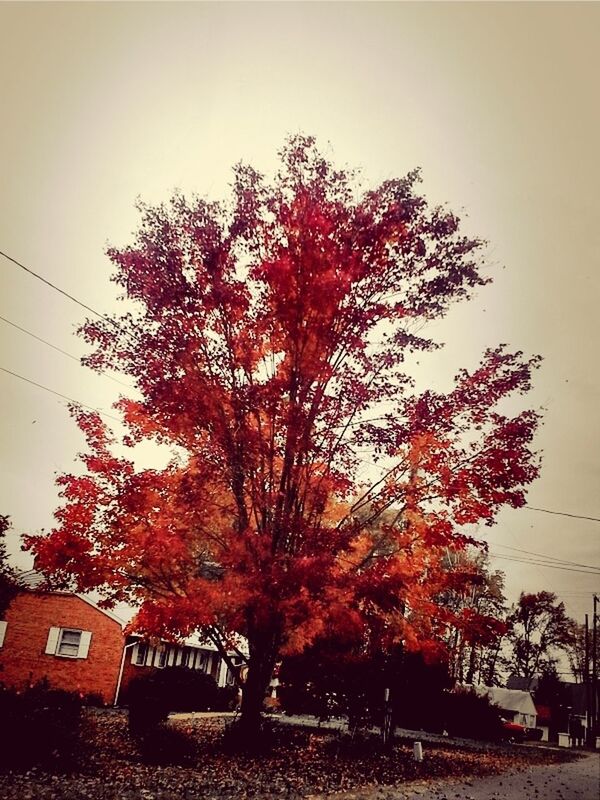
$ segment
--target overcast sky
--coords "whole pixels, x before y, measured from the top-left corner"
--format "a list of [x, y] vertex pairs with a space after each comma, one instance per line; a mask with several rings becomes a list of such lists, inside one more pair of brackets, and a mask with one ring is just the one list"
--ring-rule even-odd
[[[219, 198], [227, 194], [231, 166], [240, 159], [271, 172], [285, 135], [299, 131], [314, 134], [337, 162], [361, 169], [366, 187], [422, 166], [426, 195], [464, 215], [467, 232], [487, 238], [493, 283], [431, 331], [447, 346], [420, 367], [419, 381], [444, 388], [461, 366], [474, 368], [484, 348], [503, 342], [545, 359], [526, 404], [547, 409], [537, 445], [543, 452], [542, 474], [529, 491], [530, 506], [599, 518], [600, 382], [597, 351], [600, 340], [599, 276], [600, 5], [593, 3], [422, 4], [370, 3], [62, 4], [0, 3], [0, 249], [99, 311], [114, 312], [116, 293], [105, 252], [107, 243], [125, 246], [137, 224], [136, 197], [152, 202], [166, 200], [175, 188]], [[11, 547], [20, 566], [29, 566], [30, 557], [18, 552], [17, 534], [50, 527], [57, 502], [54, 474], [71, 470], [84, 441], [59, 397], [0, 371], [3, 413], [0, 419], [0, 511], [12, 517]], [[494, 554], [528, 557], [521, 549], [585, 565], [600, 565], [600, 523], [523, 509], [503, 512], [495, 528], [482, 530]], [[0, 367], [105, 411], [124, 389], [0, 320]], [[74, 333], [85, 311], [0, 256], [0, 315], [78, 357], [86, 350]], [[509, 599], [522, 591], [554, 590], [581, 622], [600, 586], [599, 576], [497, 559], [493, 564], [506, 571]]]

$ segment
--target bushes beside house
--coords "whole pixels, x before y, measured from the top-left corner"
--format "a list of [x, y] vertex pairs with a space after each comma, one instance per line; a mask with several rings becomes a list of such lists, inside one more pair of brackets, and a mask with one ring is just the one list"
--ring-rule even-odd
[[82, 700], [78, 694], [50, 688], [44, 681], [22, 691], [0, 685], [0, 718], [3, 730], [3, 744], [0, 750], [0, 770], [22, 770], [35, 766], [69, 772], [75, 765], [80, 752], [80, 735]]
[[129, 685], [125, 699], [129, 709], [129, 727], [134, 734], [143, 734], [165, 721], [171, 712], [214, 711], [226, 711], [231, 709], [235, 703], [238, 691], [233, 687], [219, 688], [213, 677], [205, 673], [192, 671], [182, 667], [169, 667], [134, 678]]
[[443, 706], [446, 730], [452, 736], [497, 742], [503, 738], [504, 732], [500, 709], [496, 705], [492, 704], [487, 696], [480, 696], [469, 690], [456, 690], [444, 693]]

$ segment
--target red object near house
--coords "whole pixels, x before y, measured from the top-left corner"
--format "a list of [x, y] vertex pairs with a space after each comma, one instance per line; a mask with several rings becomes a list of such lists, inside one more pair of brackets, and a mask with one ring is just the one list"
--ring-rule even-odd
[[113, 704], [118, 681], [124, 642], [121, 623], [116, 616], [99, 608], [79, 595], [23, 589], [13, 600], [5, 614], [5, 618], [0, 624], [0, 682], [9, 687], [24, 688], [44, 679], [54, 688], [76, 692], [83, 696], [92, 694], [98, 695], [105, 704]]
[[503, 720], [503, 726], [504, 738], [509, 741], [522, 742], [525, 740], [527, 733], [527, 729], [525, 726], [515, 723], [509, 721]]

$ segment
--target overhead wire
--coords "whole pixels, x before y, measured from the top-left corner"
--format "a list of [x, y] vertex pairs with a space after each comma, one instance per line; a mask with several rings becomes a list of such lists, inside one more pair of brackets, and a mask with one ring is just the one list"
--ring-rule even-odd
[[[108, 317], [61, 288], [13, 257], [0, 249], [0, 255], [32, 276], [39, 280], [52, 289], [93, 314], [104, 321], [120, 329], [119, 324], [114, 320]], [[579, 519], [596, 522], [600, 522], [600, 518], [592, 516], [582, 515], [547, 509], [526, 505], [525, 508], [539, 512]], [[362, 424], [386, 419], [386, 417], [376, 417], [369, 420], [359, 420], [349, 424]], [[55, 349], [59, 349], [47, 342], [44, 342]], [[60, 396], [64, 396], [52, 390], [48, 390]], [[116, 381], [119, 382], [117, 379], [107, 376]], [[39, 386], [32, 381], [27, 381], [29, 382]], [[63, 352], [67, 355], [71, 356], [64, 351]], [[29, 380], [24, 378], [22, 380]], [[42, 386], [41, 388], [47, 388]]]
[[554, 563], [531, 560], [518, 558], [517, 556], [509, 556], [490, 552], [494, 557], [513, 562], [542, 567], [556, 569], [562, 571], [566, 571], [597, 576], [600, 577], [600, 569], [594, 567], [588, 570], [569, 567]]
[[[25, 328], [0, 315], [0, 320], [44, 344], [79, 364], [81, 367], [81, 360], [76, 356], [51, 343], [47, 340], [37, 335]], [[135, 388], [130, 385], [106, 373], [102, 373], [100, 377], [105, 377], [129, 389]]]
[[42, 282], [52, 289], [85, 309], [101, 319], [112, 324], [118, 324], [87, 304], [81, 301], [71, 294], [62, 289], [56, 285], [8, 254], [0, 250], [0, 255], [2, 256], [29, 274]]
[[556, 515], [585, 520], [597, 522], [600, 522], [600, 518], [591, 516], [582, 515], [559, 511], [546, 509], [538, 507], [534, 507], [529, 505], [523, 506], [530, 510]]
[[[541, 557], [542, 559], [551, 560], [566, 565], [584, 567], [589, 567], [589, 565], [558, 558], [547, 554], [541, 553], [498, 543], [494, 543], [493, 546], [516, 551], [530, 555]], [[594, 568], [600, 569], [600, 566], [596, 567], [594, 565]]]
[[102, 410], [84, 403], [61, 393], [19, 374], [12, 371], [4, 367], [0, 366], [0, 370], [13, 376], [21, 380], [37, 387], [67, 401], [96, 412], [103, 416], [121, 423], [120, 419]]

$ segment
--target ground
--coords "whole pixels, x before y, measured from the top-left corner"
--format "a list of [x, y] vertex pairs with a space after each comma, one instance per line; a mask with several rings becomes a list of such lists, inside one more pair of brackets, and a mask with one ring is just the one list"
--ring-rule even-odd
[[[521, 769], [484, 777], [474, 777], [466, 780], [446, 779], [439, 781], [416, 782], [401, 788], [375, 790], [371, 788], [359, 791], [345, 792], [326, 796], [328, 800], [597, 800], [600, 796], [600, 756], [596, 754], [587, 754], [577, 761], [550, 765], [540, 765], [527, 769]], [[311, 800], [321, 800], [320, 796]]]
[[[198, 715], [194, 718], [171, 719], [165, 731], [148, 741], [143, 751], [128, 734], [126, 714], [119, 712], [87, 711], [84, 719], [83, 744], [75, 769], [69, 774], [52, 774], [38, 770], [0, 776], [0, 799], [7, 800], [207, 800], [233, 798], [317, 798], [330, 797], [381, 800], [420, 797], [424, 800], [487, 800], [498, 796], [505, 800], [549, 800], [550, 795], [544, 793], [550, 773], [559, 775], [557, 787], [588, 775], [593, 782], [590, 758], [571, 764], [562, 762], [572, 759], [572, 753], [537, 747], [456, 746], [453, 742], [427, 742], [424, 761], [419, 765], [412, 758], [412, 740], [400, 740], [388, 754], [380, 753], [376, 742], [365, 741], [360, 747], [335, 731], [275, 726], [275, 746], [269, 756], [231, 755], [223, 737], [226, 717]], [[596, 800], [598, 795], [555, 793], [556, 800]], [[496, 794], [478, 794], [479, 786], [495, 786]], [[532, 764], [538, 764], [531, 774], [523, 770]], [[515, 795], [506, 793], [513, 780]], [[468, 778], [466, 785], [452, 782]], [[516, 777], [505, 774], [516, 769]]]

